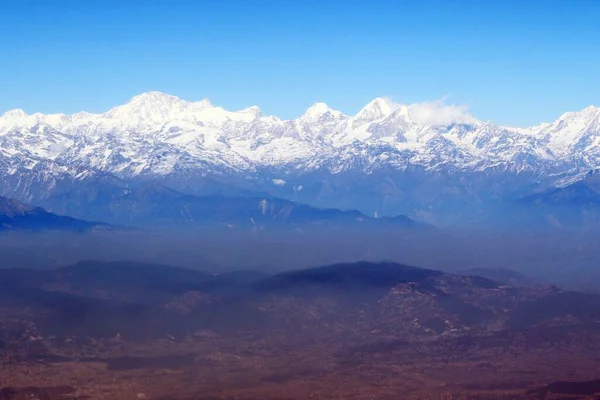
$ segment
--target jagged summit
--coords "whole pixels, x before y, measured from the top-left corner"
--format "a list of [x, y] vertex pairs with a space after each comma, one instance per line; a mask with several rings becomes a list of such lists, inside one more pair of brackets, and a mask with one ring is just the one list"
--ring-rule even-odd
[[2, 117], [7, 119], [14, 118], [24, 118], [28, 117], [28, 115], [24, 110], [20, 109], [15, 109], [5, 112], [2, 116]]
[[39, 207], [34, 207], [20, 202], [16, 200], [0, 196], [0, 232], [7, 231], [28, 230], [26, 231], [51, 230], [68, 231], [87, 230], [104, 225], [104, 224], [93, 223], [64, 216], [60, 216], [49, 212]]
[[239, 111], [240, 113], [251, 114], [257, 117], [262, 116], [262, 112], [258, 106], [251, 106]]
[[[51, 114], [55, 117], [67, 117], [88, 118], [100, 116], [113, 117], [119, 115], [126, 117], [136, 117], [136, 116], [149, 119], [154, 117], [153, 113], [165, 114], [165, 111], [172, 110], [191, 112], [199, 112], [212, 108], [217, 108], [226, 113], [236, 113], [214, 106], [207, 98], [197, 101], [189, 101], [173, 95], [158, 91], [149, 91], [134, 96], [124, 104], [116, 106], [101, 115], [82, 111], [72, 115], [58, 114]], [[375, 121], [387, 117], [392, 114], [403, 115], [406, 120], [412, 119], [413, 123], [421, 124], [415, 114], [425, 108], [432, 114], [448, 113], [452, 108], [439, 102], [410, 104], [404, 105], [396, 103], [386, 97], [378, 97], [366, 104], [357, 114], [351, 117], [356, 121]], [[600, 119], [600, 107], [591, 105], [579, 111], [566, 112], [552, 123], [545, 123], [528, 128], [511, 128], [516, 130], [527, 131], [535, 131], [560, 122], [570, 123], [574, 121], [595, 122]], [[329, 112], [335, 118], [347, 117], [343, 112], [330, 108], [325, 102], [317, 102], [308, 108], [300, 118], [317, 118]], [[5, 112], [1, 117], [5, 119], [16, 119], [36, 116], [39, 120], [52, 115], [37, 113], [30, 115], [26, 113], [21, 109], [13, 109]], [[448, 119], [449, 123], [466, 123], [477, 122], [472, 116], [467, 114]], [[254, 105], [235, 112], [263, 116], [259, 107]]]
[[357, 113], [356, 117], [357, 119], [372, 120], [382, 118], [390, 114], [400, 107], [400, 105], [392, 102], [389, 98], [377, 98], [370, 102]]
[[22, 215], [35, 209], [36, 208], [22, 203], [16, 200], [0, 196], [0, 214], [8, 215], [12, 216], [17, 215]]
[[201, 104], [207, 106], [212, 106], [210, 100], [206, 98], [198, 101], [190, 101], [182, 99], [177, 96], [158, 91], [149, 91], [134, 96], [124, 105], [162, 105], [187, 104]]
[[128, 102], [128, 104], [138, 104], [142, 103], [145, 104], [168, 103], [172, 103], [182, 101], [179, 97], [158, 91], [148, 91], [135, 96], [131, 98]]
[[587, 112], [591, 111], [596, 112], [600, 111], [600, 107], [599, 107], [595, 105], [590, 105], [588, 106], [581, 111], [583, 112]]
[[124, 105], [115, 107], [102, 115], [105, 117], [123, 119], [125, 120], [134, 118], [152, 121], [162, 121], [180, 118], [182, 113], [196, 113], [212, 107], [211, 102], [207, 99], [196, 102], [190, 102], [183, 100], [178, 97], [155, 91], [140, 94], [133, 97]]
[[567, 112], [561, 115], [556, 121], [573, 120], [589, 120], [597, 118], [600, 116], [600, 108], [593, 105], [591, 105], [579, 111], [575, 111]]
[[[79, 113], [72, 115], [29, 115], [19, 110], [10, 111], [0, 118], [0, 176], [6, 183], [2, 194], [28, 201], [36, 196], [44, 196], [47, 187], [60, 187], [63, 182], [87, 176], [83, 171], [97, 171], [112, 175], [119, 179], [164, 179], [178, 189], [197, 190], [195, 183], [208, 176], [247, 182], [250, 189], [262, 192], [293, 190], [289, 197], [304, 196], [306, 202], [319, 201], [332, 193], [350, 193], [355, 181], [381, 179], [375, 188], [359, 189], [362, 197], [340, 203], [345, 207], [361, 208], [370, 216], [384, 204], [395, 201], [405, 207], [418, 207], [413, 215], [428, 214], [432, 196], [440, 196], [433, 206], [445, 205], [444, 194], [425, 187], [422, 199], [409, 199], [415, 185], [426, 185], [430, 177], [436, 177], [431, 187], [456, 178], [454, 186], [444, 189], [449, 193], [457, 193], [460, 202], [482, 204], [487, 201], [484, 195], [471, 195], [476, 189], [464, 187], [474, 174], [480, 174], [476, 184], [481, 186], [482, 193], [518, 190], [509, 178], [503, 186], [503, 176], [512, 175], [525, 188], [550, 184], [600, 167], [600, 110], [593, 105], [577, 112], [567, 113], [551, 123], [529, 128], [511, 128], [477, 121], [463, 108], [437, 101], [406, 105], [397, 104], [386, 98], [376, 98], [354, 115], [346, 115], [322, 102], [313, 105], [297, 119], [285, 120], [263, 114], [257, 106], [231, 111], [213, 105], [206, 99], [194, 102], [153, 90], [136, 96], [128, 102], [101, 114]], [[308, 189], [315, 177], [324, 187]], [[407, 209], [398, 207], [393, 213], [402, 215]], [[272, 182], [289, 181], [288, 185], [277, 186]]]
[[338, 118], [343, 117], [343, 114], [339, 111], [333, 109], [329, 107], [325, 102], [319, 102], [314, 104], [306, 110], [301, 119], [317, 119], [325, 115], [329, 115], [334, 118]]

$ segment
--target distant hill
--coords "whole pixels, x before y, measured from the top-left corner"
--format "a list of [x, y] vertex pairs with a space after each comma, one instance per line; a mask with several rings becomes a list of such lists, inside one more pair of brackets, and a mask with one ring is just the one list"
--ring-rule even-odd
[[72, 231], [86, 231], [96, 227], [106, 226], [104, 224], [94, 223], [70, 217], [62, 216], [48, 212], [42, 208], [27, 205], [12, 199], [0, 197], [0, 231], [36, 231], [49, 230]]
[[155, 182], [149, 182], [132, 186], [110, 185], [104, 184], [98, 187], [91, 185], [51, 197], [45, 202], [52, 211], [76, 217], [123, 225], [150, 226], [166, 226], [183, 225], [199, 227], [216, 226], [235, 228], [265, 229], [274, 228], [311, 229], [327, 227], [352, 228], [399, 228], [424, 229], [433, 227], [404, 216], [377, 218], [371, 218], [358, 211], [333, 209], [323, 209], [282, 199], [266, 196], [225, 196], [221, 195], [199, 196], [185, 194]]
[[36, 318], [41, 327], [58, 332], [114, 336], [117, 332], [132, 337], [155, 337], [169, 333], [179, 335], [199, 329], [226, 331], [233, 329], [295, 329], [304, 326], [327, 329], [328, 324], [333, 323], [367, 332], [376, 327], [387, 333], [417, 339], [446, 332], [472, 334], [477, 331], [485, 332], [491, 325], [497, 329], [521, 329], [555, 323], [561, 319], [566, 324], [589, 323], [600, 317], [600, 296], [566, 292], [550, 286], [522, 287], [504, 287], [492, 280], [477, 276], [463, 276], [391, 263], [350, 263], [286, 272], [269, 276], [248, 271], [218, 275], [167, 266], [122, 262], [115, 263], [83, 262], [73, 266], [52, 270], [0, 269], [0, 307], [31, 307], [41, 314]]
[[591, 170], [586, 174], [570, 180], [559, 183], [540, 192], [535, 193], [507, 202], [495, 212], [484, 217], [485, 222], [494, 226], [514, 229], [547, 231], [548, 230], [600, 230], [600, 173], [596, 170]]
[[[89, 261], [58, 269], [0, 269], [0, 343], [5, 381], [13, 382], [25, 375], [26, 382], [62, 383], [62, 379], [83, 370], [76, 390], [87, 398], [105, 398], [95, 388], [116, 387], [124, 394], [139, 386], [152, 399], [271, 399], [285, 399], [288, 392], [300, 399], [310, 399], [315, 387], [329, 389], [335, 376], [344, 391], [316, 398], [357, 399], [356, 393], [368, 393], [380, 400], [450, 398], [446, 393], [458, 393], [455, 398], [552, 400], [561, 399], [597, 399], [598, 382], [592, 380], [600, 362], [595, 356], [600, 348], [600, 296], [564, 291], [552, 286], [514, 287], [477, 276], [463, 276], [387, 262], [345, 263], [268, 275], [250, 271], [215, 274], [160, 265], [125, 262], [106, 263]], [[36, 391], [24, 388], [20, 391], [5, 389], [6, 399], [52, 398], [46, 388]], [[234, 387], [243, 379], [252, 384], [250, 396], [245, 395], [248, 386], [243, 386], [235, 397], [220, 396], [224, 387]], [[542, 383], [557, 379], [582, 380], [570, 383], [558, 381], [542, 388]], [[295, 394], [306, 385], [309, 389], [301, 397]], [[528, 378], [521, 380], [524, 364], [527, 368]], [[394, 387], [387, 383], [392, 376], [398, 382]], [[218, 384], [205, 392], [212, 379]], [[285, 396], [272, 396], [274, 388]]]
[[476, 268], [472, 269], [464, 270], [458, 273], [459, 275], [470, 276], [479, 276], [504, 284], [517, 287], [521, 287], [538, 285], [541, 283], [534, 278], [513, 270], [502, 268]]

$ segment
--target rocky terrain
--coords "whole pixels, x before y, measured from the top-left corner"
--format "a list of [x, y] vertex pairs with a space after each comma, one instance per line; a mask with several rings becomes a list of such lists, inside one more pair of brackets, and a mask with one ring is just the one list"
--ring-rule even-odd
[[2, 398], [229, 399], [486, 399], [593, 398], [598, 395], [594, 385], [600, 361], [595, 355], [600, 351], [600, 296], [565, 291], [553, 286], [512, 286], [482, 277], [454, 275], [391, 263], [369, 263], [343, 264], [267, 275], [249, 270], [214, 275], [200, 271], [145, 264], [88, 262], [54, 270], [0, 270], [1, 375]]

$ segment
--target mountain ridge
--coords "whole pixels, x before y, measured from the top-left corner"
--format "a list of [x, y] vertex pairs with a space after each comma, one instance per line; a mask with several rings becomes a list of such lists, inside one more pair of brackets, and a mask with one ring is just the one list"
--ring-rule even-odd
[[48, 199], [49, 209], [55, 212], [81, 217], [86, 216], [109, 223], [142, 226], [193, 226], [265, 229], [290, 228], [294, 229], [339, 228], [374, 228], [383, 229], [390, 228], [433, 229], [433, 227], [402, 215], [391, 217], [371, 218], [356, 210], [324, 209], [270, 196], [261, 196], [257, 193], [234, 196], [215, 194], [207, 196], [196, 196], [180, 192], [156, 182], [146, 182], [135, 185], [121, 185], [117, 183], [103, 185], [98, 191], [93, 188], [85, 188], [80, 191], [68, 191]]
[[[175, 189], [197, 195], [205, 194], [197, 186], [205, 179], [213, 179], [257, 192], [267, 192], [275, 196], [329, 208], [355, 208], [369, 215], [404, 214], [436, 224], [455, 223], [470, 213], [483, 213], [490, 204], [507, 197], [523, 197], [600, 166], [600, 110], [595, 106], [561, 115], [556, 121], [527, 128], [510, 128], [476, 120], [462, 107], [436, 102], [401, 105], [384, 98], [376, 98], [354, 115], [346, 115], [322, 103], [313, 104], [300, 118], [287, 120], [265, 115], [255, 106], [238, 111], [229, 111], [213, 105], [206, 99], [192, 103], [160, 92], [149, 92], [134, 97], [127, 103], [100, 114], [82, 112], [74, 114], [26, 114], [21, 110], [12, 110], [0, 116], [0, 176], [4, 179], [0, 194], [41, 206], [62, 185], [74, 185], [96, 173], [109, 174], [127, 181], [156, 180]], [[454, 204], [450, 211], [447, 204]]]
[[63, 216], [48, 212], [42, 208], [24, 204], [18, 201], [0, 196], [0, 232], [7, 231], [20, 231], [24, 230], [29, 231], [52, 230], [67, 231], [87, 231], [97, 227], [108, 226], [105, 224], [86, 221], [66, 216]]

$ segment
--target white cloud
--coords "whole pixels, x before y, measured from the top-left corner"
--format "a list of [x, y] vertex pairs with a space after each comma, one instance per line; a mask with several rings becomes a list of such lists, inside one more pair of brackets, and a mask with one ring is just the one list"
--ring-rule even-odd
[[282, 179], [274, 179], [272, 180], [273, 184], [274, 184], [278, 186], [284, 186], [286, 183], [286, 181]]
[[472, 122], [475, 120], [468, 112], [468, 107], [463, 105], [447, 104], [445, 98], [438, 100], [429, 102], [415, 103], [408, 106], [408, 111], [411, 118], [414, 122], [420, 125], [447, 125], [455, 123], [467, 123]]

